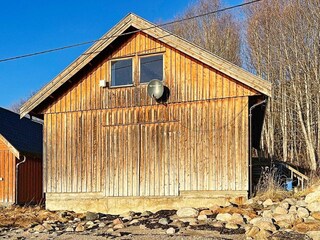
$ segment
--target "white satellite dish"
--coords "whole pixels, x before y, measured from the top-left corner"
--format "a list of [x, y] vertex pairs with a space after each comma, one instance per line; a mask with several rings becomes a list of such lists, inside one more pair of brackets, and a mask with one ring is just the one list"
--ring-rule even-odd
[[163, 96], [164, 90], [164, 86], [162, 81], [157, 79], [156, 79], [149, 81], [147, 88], [148, 95], [152, 98], [159, 99]]

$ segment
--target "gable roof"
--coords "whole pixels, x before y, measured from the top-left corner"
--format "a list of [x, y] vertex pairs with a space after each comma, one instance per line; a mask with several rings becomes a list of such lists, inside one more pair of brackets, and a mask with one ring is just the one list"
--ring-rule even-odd
[[42, 155], [42, 125], [31, 120], [32, 119], [24, 118], [20, 119], [19, 115], [6, 109], [0, 107], [0, 138], [7, 146], [14, 155], [18, 158], [20, 158], [21, 154], [29, 154]]
[[200, 47], [180, 37], [175, 35], [164, 29], [136, 15], [131, 13], [124, 18], [87, 50], [81, 55], [48, 84], [43, 87], [40, 91], [31, 98], [21, 107], [20, 111], [21, 117], [22, 117], [31, 112], [72, 77], [76, 74], [94, 59], [101, 51], [105, 49], [118, 37], [126, 31], [129, 27], [133, 27], [153, 37], [158, 39], [162, 42], [204, 63], [246, 85], [269, 97], [271, 96], [271, 83], [264, 80], [256, 75], [252, 74], [240, 67], [227, 61]]

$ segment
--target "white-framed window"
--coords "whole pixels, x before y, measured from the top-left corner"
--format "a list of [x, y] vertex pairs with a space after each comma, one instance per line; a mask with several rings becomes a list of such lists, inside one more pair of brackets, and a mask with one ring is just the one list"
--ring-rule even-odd
[[111, 87], [122, 86], [129, 86], [133, 85], [133, 59], [131, 58], [125, 58], [127, 59], [122, 59], [112, 60], [111, 63]]
[[156, 79], [163, 80], [164, 70], [163, 58], [163, 54], [159, 54], [157, 55], [141, 56], [139, 60], [140, 60], [140, 83], [147, 83], [154, 79]]

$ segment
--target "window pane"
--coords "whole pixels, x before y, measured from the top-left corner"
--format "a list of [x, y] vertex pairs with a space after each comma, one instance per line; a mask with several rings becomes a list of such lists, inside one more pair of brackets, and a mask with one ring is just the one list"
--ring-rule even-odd
[[156, 79], [163, 80], [163, 55], [155, 55], [157, 56], [145, 57], [141, 58], [140, 61], [140, 83], [146, 83], [152, 80], [152, 79]]
[[132, 78], [132, 59], [125, 59], [127, 60], [122, 60], [112, 61], [111, 66], [111, 86], [131, 85], [133, 83]]

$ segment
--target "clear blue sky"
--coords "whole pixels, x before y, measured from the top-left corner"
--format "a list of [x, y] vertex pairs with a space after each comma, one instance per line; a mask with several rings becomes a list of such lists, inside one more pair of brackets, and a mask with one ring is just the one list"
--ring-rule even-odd
[[[2, 1], [0, 11], [0, 59], [35, 52], [99, 38], [126, 15], [132, 12], [152, 22], [165, 22], [173, 19], [173, 17], [180, 13], [190, 4], [191, 0], [120, 0], [116, 1], [106, 0], [57, 0], [53, 1], [35, 0], [10, 0], [12, 1]], [[18, 60], [0, 63], [0, 107], [8, 107], [19, 99], [28, 97], [33, 92], [39, 90], [42, 86], [50, 81], [61, 71], [84, 51], [89, 45], [71, 49]], [[221, 0], [228, 5], [239, 4], [243, 0]]]

